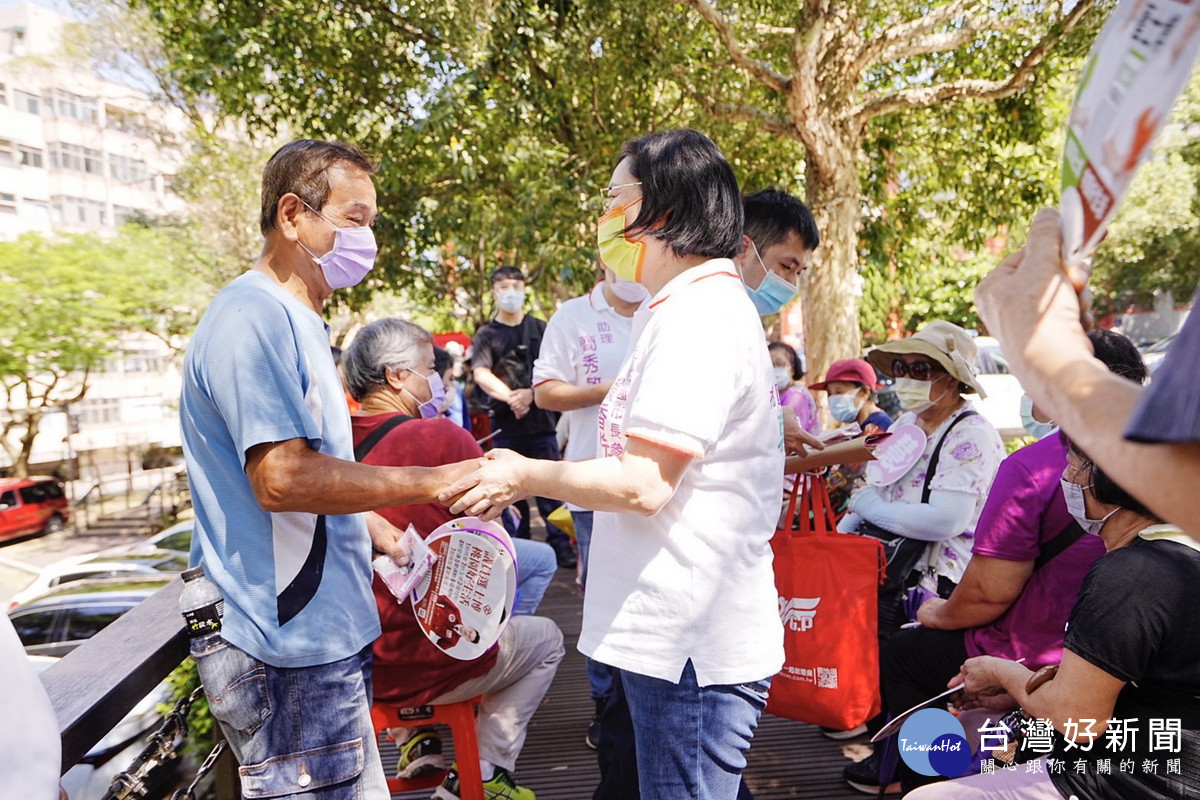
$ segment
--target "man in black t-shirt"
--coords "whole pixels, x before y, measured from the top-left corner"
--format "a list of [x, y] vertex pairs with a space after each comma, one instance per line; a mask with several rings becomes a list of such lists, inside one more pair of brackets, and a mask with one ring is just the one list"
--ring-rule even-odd
[[[559, 460], [560, 456], [555, 435], [556, 415], [538, 407], [534, 401], [532, 387], [532, 366], [538, 356], [546, 322], [525, 313], [525, 278], [519, 269], [503, 265], [493, 272], [491, 278], [492, 291], [497, 311], [495, 318], [478, 329], [473, 340], [472, 373], [476, 385], [490, 400], [492, 428], [496, 431], [495, 446], [512, 450], [531, 458]], [[548, 543], [556, 550], [559, 567], [574, 568], [576, 557], [569, 538], [548, 520], [548, 515], [560, 505], [557, 501], [539, 497], [535, 501], [546, 526]], [[516, 536], [529, 539], [529, 503], [523, 499], [515, 504], [522, 514]]]

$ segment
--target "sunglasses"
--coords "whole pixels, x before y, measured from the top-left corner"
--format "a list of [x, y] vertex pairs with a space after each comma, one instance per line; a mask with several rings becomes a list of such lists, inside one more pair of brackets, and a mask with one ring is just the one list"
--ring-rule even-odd
[[938, 365], [925, 361], [920, 361], [908, 363], [896, 358], [892, 364], [892, 373], [894, 378], [902, 378], [909, 377], [918, 381], [930, 381], [934, 375], [946, 373], [945, 369]]

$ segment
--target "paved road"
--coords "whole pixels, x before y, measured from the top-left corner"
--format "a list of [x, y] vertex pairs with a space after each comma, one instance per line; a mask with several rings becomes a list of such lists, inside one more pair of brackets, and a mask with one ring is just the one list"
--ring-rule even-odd
[[68, 529], [58, 533], [22, 539], [0, 544], [0, 607], [6, 609], [9, 599], [29, 583], [41, 568], [68, 556], [88, 554], [139, 541], [145, 538], [142, 534], [98, 533], [75, 533]]

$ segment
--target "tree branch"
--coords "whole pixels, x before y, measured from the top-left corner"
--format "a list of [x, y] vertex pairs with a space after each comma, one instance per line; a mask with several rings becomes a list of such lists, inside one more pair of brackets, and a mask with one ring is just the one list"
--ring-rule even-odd
[[703, 102], [711, 114], [735, 121], [750, 123], [758, 126], [762, 129], [777, 136], [800, 140], [799, 132], [785, 118], [772, 114], [762, 109], [750, 105], [717, 102], [705, 99]]
[[1067, 16], [1057, 24], [1030, 50], [1010, 77], [1004, 80], [964, 79], [929, 86], [868, 95], [863, 102], [851, 110], [848, 116], [863, 124], [870, 120], [899, 110], [930, 107], [940, 103], [961, 98], [998, 99], [1009, 96], [1029, 86], [1033, 81], [1037, 67], [1043, 62], [1053, 47], [1082, 21], [1095, 8], [1095, 0], [1080, 0]]
[[884, 61], [881, 55], [890, 49], [931, 33], [971, 10], [979, 4], [980, 0], [952, 0], [951, 2], [915, 20], [891, 26], [865, 44], [855, 61], [859, 74], [874, 64]]
[[749, 56], [745, 47], [738, 42], [730, 22], [715, 7], [709, 0], [683, 0], [697, 11], [712, 26], [721, 42], [737, 67], [744, 71], [769, 88], [782, 94], [787, 94], [792, 80], [780, 73], [767, 62]]
[[974, 17], [964, 21], [961, 29], [933, 33], [914, 39], [895, 43], [880, 54], [876, 63], [890, 63], [925, 55], [953, 51], [967, 44], [981, 32], [1011, 29], [1019, 23], [1014, 19], [1005, 20], [986, 17]]

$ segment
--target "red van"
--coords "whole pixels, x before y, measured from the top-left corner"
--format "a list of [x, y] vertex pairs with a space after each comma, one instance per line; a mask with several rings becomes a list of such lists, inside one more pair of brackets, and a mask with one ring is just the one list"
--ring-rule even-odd
[[0, 540], [37, 532], [50, 533], [61, 530], [67, 523], [70, 513], [69, 505], [62, 484], [54, 478], [31, 477], [20, 479], [0, 479]]

